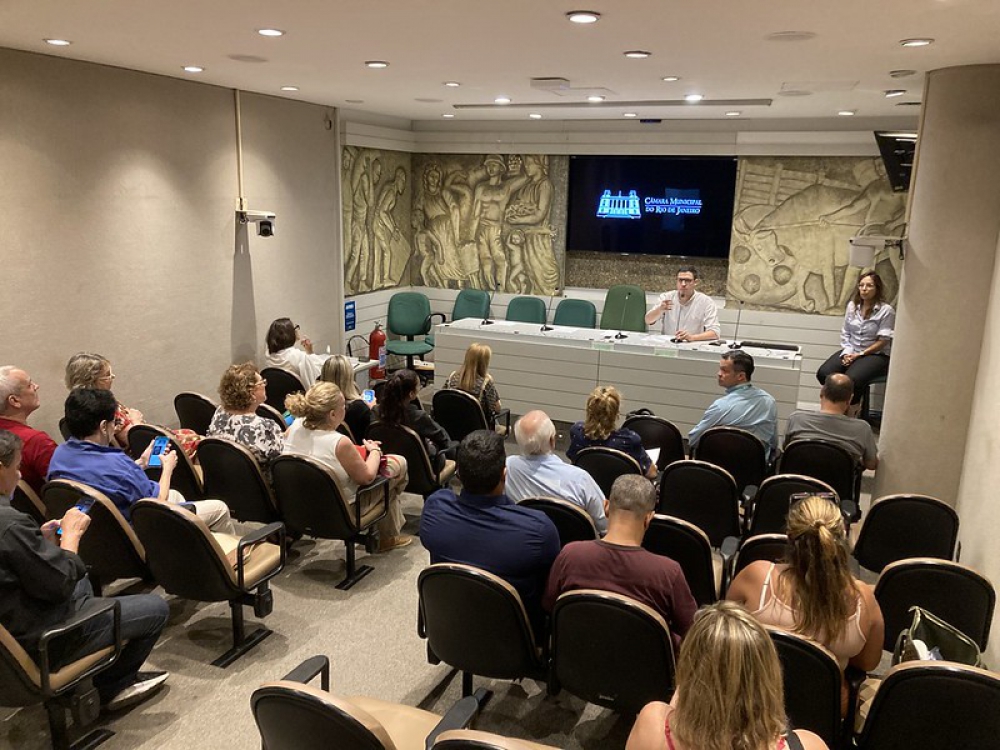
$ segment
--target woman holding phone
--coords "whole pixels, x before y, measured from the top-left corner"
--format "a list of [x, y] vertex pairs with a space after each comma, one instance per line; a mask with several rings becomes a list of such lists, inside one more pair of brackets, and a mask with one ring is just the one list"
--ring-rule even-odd
[[354, 377], [354, 370], [350, 360], [345, 356], [338, 353], [329, 357], [322, 367], [319, 381], [332, 383], [337, 385], [346, 400], [345, 423], [350, 430], [355, 442], [359, 445], [363, 443], [369, 426], [372, 420], [372, 409], [375, 404], [374, 396], [370, 401], [366, 401], [358, 390]]

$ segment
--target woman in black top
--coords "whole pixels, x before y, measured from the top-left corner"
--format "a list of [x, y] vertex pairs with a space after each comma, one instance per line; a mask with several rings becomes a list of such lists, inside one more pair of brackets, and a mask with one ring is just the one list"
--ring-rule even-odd
[[453, 455], [457, 447], [457, 442], [452, 440], [445, 429], [435, 422], [431, 416], [420, 407], [417, 398], [419, 387], [419, 378], [413, 371], [405, 369], [395, 372], [385, 385], [381, 394], [381, 401], [375, 409], [375, 415], [381, 422], [391, 425], [404, 425], [412, 429], [423, 439], [433, 466], [437, 472], [444, 466], [445, 459]]

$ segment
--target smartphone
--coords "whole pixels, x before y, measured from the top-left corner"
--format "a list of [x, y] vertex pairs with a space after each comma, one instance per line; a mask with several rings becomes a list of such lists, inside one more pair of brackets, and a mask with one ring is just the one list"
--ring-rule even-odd
[[88, 496], [81, 499], [74, 507], [81, 512], [85, 514], [89, 514], [97, 499]]
[[159, 436], [154, 439], [152, 451], [149, 458], [148, 467], [153, 468], [157, 468], [162, 467], [161, 454], [165, 451], [169, 444], [169, 438], [165, 436]]
[[291, 426], [295, 418], [290, 412], [286, 410], [282, 415], [285, 422], [286, 426]]
[[365, 389], [362, 394], [363, 399], [368, 405], [372, 404], [375, 400], [375, 394], [374, 390], [370, 389]]

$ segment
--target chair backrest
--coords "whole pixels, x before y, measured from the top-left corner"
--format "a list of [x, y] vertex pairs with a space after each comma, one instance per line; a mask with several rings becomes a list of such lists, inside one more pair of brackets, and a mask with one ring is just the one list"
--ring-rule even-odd
[[831, 486], [842, 500], [858, 501], [860, 488], [861, 468], [859, 463], [843, 446], [820, 440], [794, 440], [785, 447], [779, 460], [778, 473], [800, 474], [818, 479]]
[[583, 508], [569, 501], [552, 497], [529, 497], [523, 499], [519, 504], [525, 507], [536, 509], [546, 514], [556, 527], [559, 537], [561, 546], [577, 541], [585, 541], [597, 539], [599, 535], [593, 519]]
[[157, 582], [170, 594], [198, 601], [228, 601], [238, 594], [234, 570], [225, 553], [203, 520], [185, 508], [175, 504], [142, 499], [133, 507], [132, 516], [133, 527], [146, 550], [148, 563]]
[[890, 563], [907, 558], [926, 557], [954, 560], [959, 528], [959, 517], [955, 510], [936, 498], [921, 495], [899, 494], [884, 497], [874, 501], [862, 526], [854, 550], [854, 556], [862, 567], [879, 573]]
[[283, 411], [278, 410], [266, 403], [263, 403], [256, 408], [256, 415], [263, 418], [270, 419], [274, 421], [281, 426], [283, 432], [288, 426], [283, 416]]
[[609, 330], [625, 330], [644, 333], [648, 330], [644, 317], [646, 312], [645, 299], [645, 293], [640, 287], [633, 285], [616, 285], [610, 287], [607, 292], [601, 317], [601, 328]]
[[564, 299], [557, 305], [552, 324], [557, 325], [592, 329], [597, 327], [597, 311], [593, 303], [587, 300], [571, 299]]
[[44, 504], [38, 494], [23, 479], [18, 481], [17, 486], [11, 498], [10, 504], [14, 509], [31, 516], [40, 526], [46, 519], [46, 509]]
[[602, 446], [595, 446], [582, 449], [575, 456], [573, 464], [583, 469], [592, 476], [606, 497], [610, 496], [611, 488], [615, 480], [620, 476], [630, 474], [642, 474], [641, 467], [635, 459], [622, 451]]
[[713, 547], [718, 548], [727, 536], [740, 537], [739, 495], [735, 480], [727, 471], [713, 464], [695, 460], [684, 460], [671, 463], [661, 475], [657, 513], [673, 516], [691, 522], [706, 533]]
[[[157, 437], [167, 437], [173, 451], [177, 456], [177, 464], [172, 475], [170, 487], [183, 495], [186, 500], [193, 501], [205, 498], [202, 481], [194, 468], [193, 464], [172, 434], [163, 428], [155, 425], [145, 424], [138, 424], [131, 427], [128, 432], [129, 452], [132, 456], [138, 458], [150, 443]], [[146, 473], [158, 481], [160, 474], [160, 469], [147, 469]]]
[[748, 431], [736, 427], [726, 426], [717, 426], [707, 430], [700, 438], [692, 457], [724, 468], [733, 476], [740, 490], [748, 486], [760, 486], [768, 474], [768, 465], [765, 446], [758, 438]]
[[782, 667], [786, 712], [791, 728], [812, 731], [819, 735], [830, 748], [839, 748], [842, 724], [841, 709], [841, 694], [842, 672], [834, 655], [822, 646], [802, 636], [769, 627], [768, 631], [776, 648]]
[[988, 641], [996, 598], [995, 590], [989, 580], [974, 570], [958, 563], [928, 558], [915, 558], [892, 563], [883, 570], [876, 584], [874, 593], [881, 609], [885, 623], [884, 650], [893, 650], [898, 634], [911, 624], [910, 607], [917, 605], [952, 625], [985, 649]]
[[779, 562], [785, 558], [787, 550], [788, 538], [784, 533], [770, 533], [750, 536], [746, 537], [741, 544], [733, 562], [733, 578], [752, 562], [760, 561]]
[[69, 430], [68, 423], [65, 417], [61, 417], [58, 423], [58, 428], [61, 435], [64, 441], [69, 440], [72, 436]]
[[262, 744], [268, 750], [328, 750], [333, 747], [342, 750], [395, 750], [395, 746], [384, 728], [375, 717], [346, 700], [311, 686], [291, 681], [277, 681], [263, 685], [252, 693], [251, 708], [261, 736]]
[[270, 487], [264, 477], [258, 461], [248, 448], [233, 441], [222, 438], [205, 438], [199, 444], [198, 456], [203, 472], [205, 492], [208, 497], [223, 500], [229, 508], [232, 516], [243, 522], [251, 521], [267, 523], [277, 520], [276, 502]]
[[679, 564], [693, 596], [699, 606], [711, 604], [719, 599], [719, 582], [716, 573], [710, 541], [705, 533], [695, 525], [681, 519], [655, 514], [644, 535], [642, 546], [649, 551], [670, 558]]
[[412, 340], [416, 335], [425, 335], [430, 329], [430, 320], [431, 310], [429, 301], [425, 294], [414, 292], [397, 292], [390, 298], [387, 316], [387, 327], [389, 332]]
[[857, 742], [858, 750], [911, 750], [915, 748], [996, 749], [1000, 735], [1000, 674], [953, 663], [919, 661], [898, 665], [889, 671], [880, 685], [871, 704], [864, 728]]
[[792, 474], [781, 474], [766, 478], [759, 487], [753, 502], [747, 534], [752, 535], [776, 533], [784, 534], [786, 530], [788, 512], [790, 507], [792, 495], [800, 493], [830, 493], [837, 494], [834, 489], [824, 482], [807, 476]]
[[657, 467], [660, 472], [671, 463], [685, 458], [683, 437], [676, 426], [664, 418], [651, 415], [636, 415], [626, 419], [622, 425], [623, 429], [630, 429], [639, 434], [644, 448], [659, 448], [660, 452], [657, 461]]
[[431, 652], [444, 663], [471, 674], [498, 679], [517, 679], [536, 673], [542, 666], [526, 612], [517, 591], [507, 582], [493, 574], [467, 565], [446, 563], [431, 565], [418, 575], [419, 609], [421, 626]]
[[675, 668], [672, 642], [668, 626], [661, 616], [649, 607], [623, 595], [595, 590], [578, 590], [562, 594], [554, 605], [551, 624], [552, 642], [551, 683], [589, 702], [616, 710], [635, 713], [652, 700], [669, 701], [674, 689]]
[[506, 316], [506, 320], [511, 321], [545, 324], [547, 317], [547, 309], [544, 301], [536, 297], [520, 296], [512, 299], [508, 304]]
[[404, 425], [391, 425], [378, 421], [373, 421], [369, 427], [367, 439], [380, 441], [385, 452], [402, 456], [406, 459], [409, 478], [406, 491], [426, 496], [440, 488], [439, 476], [432, 466], [423, 440], [415, 431]]
[[331, 470], [316, 460], [308, 457], [292, 455], [283, 455], [276, 458], [271, 465], [272, 480], [278, 511], [289, 533], [305, 534], [324, 539], [351, 539], [359, 530], [352, 508], [345, 500]]
[[485, 319], [489, 317], [490, 309], [490, 295], [482, 290], [467, 288], [462, 290], [458, 293], [453, 307], [452, 316], [453, 321], [471, 318]]
[[89, 513], [91, 521], [86, 533], [81, 537], [78, 552], [83, 561], [91, 568], [103, 585], [121, 578], [150, 578], [150, 571], [147, 565], [146, 551], [133, 529], [110, 499], [99, 491], [82, 483], [70, 480], [58, 479], [46, 483], [42, 489], [42, 497], [48, 518], [59, 519], [70, 509], [86, 498], [94, 498], [94, 503]]
[[279, 368], [268, 367], [261, 370], [259, 375], [266, 380], [266, 403], [281, 414], [285, 411], [285, 398], [292, 393], [301, 393], [306, 390], [302, 382], [293, 374]]
[[447, 431], [449, 437], [459, 442], [472, 432], [478, 430], [489, 429], [488, 424], [480, 402], [476, 397], [469, 393], [456, 389], [446, 388], [437, 391], [434, 395], [432, 401], [432, 414], [435, 421]]
[[174, 401], [174, 406], [181, 428], [192, 430], [198, 434], [203, 436], [207, 434], [217, 407], [208, 397], [194, 392], [183, 392], [176, 395]]

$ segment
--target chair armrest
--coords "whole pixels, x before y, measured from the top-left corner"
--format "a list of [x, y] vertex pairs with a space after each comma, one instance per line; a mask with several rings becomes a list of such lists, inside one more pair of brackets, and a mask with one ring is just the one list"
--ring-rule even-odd
[[439, 317], [442, 324], [447, 322], [447, 316], [443, 313], [432, 313], [424, 320], [424, 332], [429, 333], [432, 326], [432, 322], [435, 317]]
[[355, 503], [356, 526], [360, 531], [362, 518], [362, 497], [375, 492], [381, 490], [383, 494], [384, 513], [388, 513], [389, 490], [388, 478], [377, 474], [375, 479], [370, 483], [359, 488], [356, 494]]
[[843, 720], [842, 733], [842, 738], [849, 738], [853, 736], [857, 713], [859, 706], [859, 694], [861, 685], [868, 676], [866, 672], [849, 664], [844, 671], [844, 679], [848, 687], [848, 696], [847, 711]]
[[722, 574], [720, 582], [720, 590], [718, 593], [720, 599], [723, 599], [732, 577], [733, 563], [741, 541], [738, 537], [730, 536], [724, 539], [719, 551], [722, 558]]
[[330, 671], [329, 657], [322, 655], [316, 655], [305, 660], [282, 678], [283, 680], [288, 681], [298, 682], [306, 684], [312, 680], [318, 675], [321, 675], [321, 686], [324, 691], [329, 691]]
[[742, 490], [740, 503], [744, 510], [752, 504], [756, 497], [759, 487], [756, 485], [747, 485]]
[[851, 524], [860, 519], [860, 511], [858, 503], [852, 500], [841, 500], [840, 504], [840, 508], [846, 526], [849, 532]]
[[80, 675], [71, 683], [76, 684], [115, 662], [118, 658], [123, 647], [121, 631], [121, 619], [120, 602], [113, 599], [91, 599], [71, 618], [58, 627], [49, 629], [43, 632], [39, 640], [38, 648], [39, 654], [39, 666], [42, 692], [49, 699], [58, 693], [51, 688], [51, 673], [49, 661], [49, 650], [50, 642], [78, 629], [93, 620], [106, 614], [110, 611], [113, 613], [113, 650], [109, 657], [100, 660]]
[[245, 569], [246, 559], [244, 555], [244, 550], [263, 541], [268, 537], [274, 534], [278, 534], [278, 545], [280, 553], [280, 562], [277, 568], [257, 582], [258, 585], [270, 579], [283, 569], [286, 561], [285, 526], [280, 522], [273, 522], [243, 536], [238, 543], [236, 553], [237, 584], [241, 591], [245, 591]]
[[509, 436], [511, 428], [511, 412], [509, 408], [503, 408], [498, 410], [494, 417], [494, 426], [499, 419], [504, 418], [506, 430], [505, 434]]
[[431, 750], [438, 736], [446, 731], [467, 728], [478, 713], [489, 697], [486, 690], [481, 687], [471, 696], [464, 697], [454, 704], [427, 736], [425, 742], [425, 750]]

